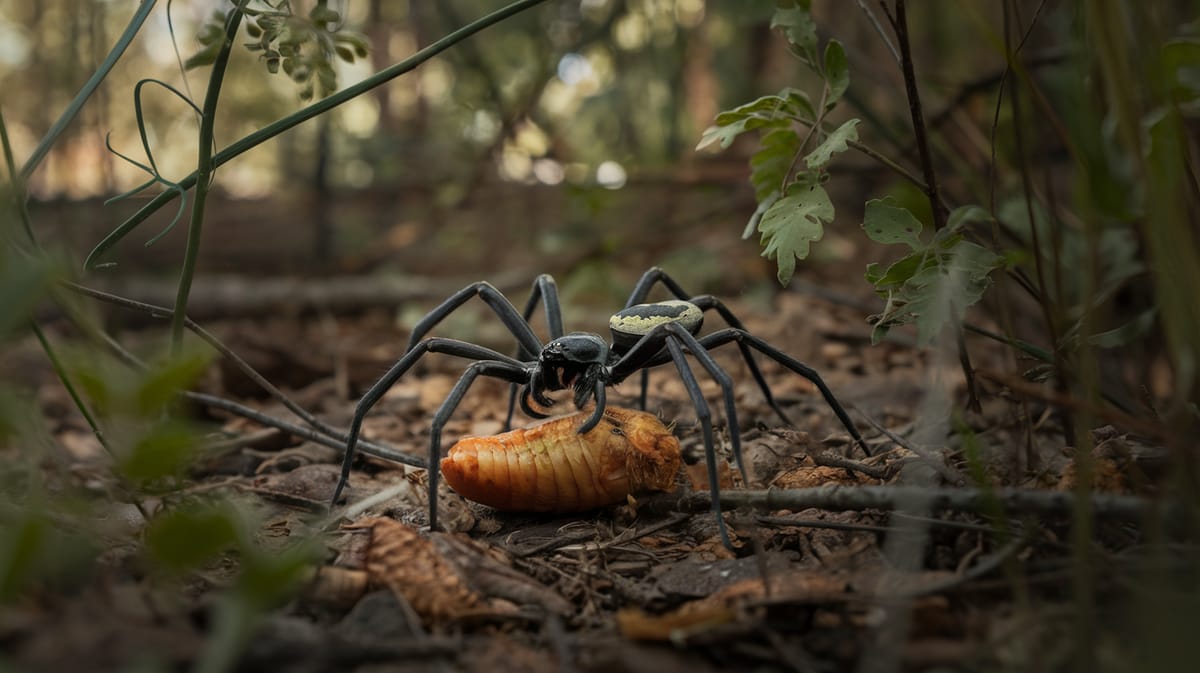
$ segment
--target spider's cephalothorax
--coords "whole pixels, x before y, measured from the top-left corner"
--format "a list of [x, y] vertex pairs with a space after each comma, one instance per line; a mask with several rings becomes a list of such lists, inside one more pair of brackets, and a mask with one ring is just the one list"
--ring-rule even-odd
[[573, 388], [575, 406], [581, 410], [593, 395], [598, 383], [604, 383], [605, 367], [610, 364], [613, 355], [608, 343], [596, 334], [578, 332], [559, 337], [547, 343], [538, 356], [537, 369], [527, 392], [543, 407], [553, 406], [554, 401], [544, 396], [543, 391], [555, 391]]
[[[641, 408], [646, 407], [647, 373], [651, 367], [673, 363], [695, 409], [703, 437], [713, 506], [723, 543], [730, 545], [719, 505], [719, 483], [711, 412], [687, 357], [693, 357], [721, 388], [732, 454], [744, 477], [732, 380], [708, 353], [710, 349], [735, 342], [748, 369], [767, 402], [785, 423], [790, 423], [770, 391], [751, 351], [757, 351], [813, 383], [860, 448], [870, 451], [846, 413], [817, 372], [748, 332], [721, 301], [709, 295], [689, 296], [668, 274], [653, 267], [639, 281], [624, 308], [610, 317], [611, 343], [592, 333], [564, 333], [556, 285], [549, 275], [538, 276], [524, 311], [520, 313], [504, 295], [487, 282], [473, 283], [451, 296], [415, 325], [404, 356], [362, 396], [353, 418], [340, 478], [332, 500], [336, 504], [348, 479], [363, 420], [372, 407], [426, 352], [444, 353], [473, 360], [431, 419], [428, 481], [431, 528], [437, 529], [437, 488], [442, 429], [476, 378], [483, 375], [513, 383], [508, 426], [517, 398], [527, 416], [547, 417], [542, 409], [555, 404], [546, 393], [572, 388], [574, 405], [579, 409], [594, 401], [594, 410], [577, 431], [586, 434], [598, 424], [606, 409], [606, 388], [642, 371]], [[475, 296], [491, 307], [518, 343], [515, 357], [460, 340], [426, 336], [438, 323]], [[539, 302], [545, 306], [550, 341], [543, 346], [528, 322]], [[700, 336], [705, 311], [716, 311], [729, 327]], [[652, 303], [644, 303], [655, 283], [661, 283], [676, 299]]]

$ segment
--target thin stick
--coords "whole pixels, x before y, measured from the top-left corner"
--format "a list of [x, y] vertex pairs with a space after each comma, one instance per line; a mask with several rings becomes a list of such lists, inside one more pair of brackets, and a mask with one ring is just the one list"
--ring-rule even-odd
[[[964, 511], [985, 514], [995, 511], [997, 504], [1007, 512], [1015, 512], [1050, 515], [1067, 515], [1080, 506], [1078, 495], [1071, 492], [1012, 489], [934, 488], [906, 486], [855, 486], [828, 485], [820, 487], [799, 489], [732, 490], [720, 492], [720, 503], [723, 508], [749, 507], [766, 510], [797, 510], [811, 508], [850, 511], [858, 511], [871, 509], [892, 510], [905, 503], [922, 502], [930, 509]], [[1159, 511], [1173, 518], [1183, 514], [1183, 506], [1177, 503], [1159, 502], [1139, 497], [1107, 494], [1094, 494], [1083, 502], [1099, 517], [1137, 521]], [[712, 499], [708, 491], [699, 491], [683, 496], [663, 495], [645, 499], [642, 504], [649, 508], [686, 512], [699, 512], [711, 509]]]
[[[344, 442], [349, 438], [338, 429], [320, 420], [293, 400], [258, 372], [254, 368], [211, 333], [189, 318], [184, 317], [184, 325], [230, 361], [244, 374], [273, 398], [312, 427], [331, 437], [337, 438]], [[91, 288], [72, 282], [65, 282], [64, 286], [75, 292], [116, 305], [144, 312], [155, 317], [171, 318], [174, 314], [171, 309], [130, 299]]]
[[942, 205], [924, 121], [915, 74], [906, 18], [906, 0], [896, 0], [894, 17], [892, 19], [901, 54], [901, 64], [906, 91], [923, 174], [927, 189], [926, 194], [930, 202], [935, 229], [940, 230], [946, 225], [946, 213]]
[[[190, 391], [184, 391], [184, 397], [201, 405], [220, 409], [301, 438], [329, 447], [344, 450], [347, 442], [346, 435], [326, 424], [320, 423], [327, 431], [319, 427], [314, 431], [265, 414], [249, 407], [212, 395]], [[425, 462], [422, 458], [410, 455], [390, 446], [383, 445], [361, 438], [358, 443], [366, 454], [419, 468], [427, 468]], [[106, 333], [101, 333], [102, 339], [127, 364], [138, 369], [145, 370], [148, 366]]]

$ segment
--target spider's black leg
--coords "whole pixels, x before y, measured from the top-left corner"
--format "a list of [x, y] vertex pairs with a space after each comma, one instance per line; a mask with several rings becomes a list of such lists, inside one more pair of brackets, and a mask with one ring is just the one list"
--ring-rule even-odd
[[[626, 308], [645, 301], [655, 282], [661, 283], [675, 298], [692, 302], [702, 311], [715, 310], [730, 327], [745, 330], [745, 326], [720, 300], [710, 295], [689, 296], [681, 285], [660, 268], [652, 267], [640, 279], [626, 304]], [[792, 425], [791, 421], [776, 401], [749, 348], [739, 342], [738, 346], [747, 367], [767, 402], [785, 424]], [[648, 371], [644, 370], [642, 376], [640, 404], [641, 409], [645, 410], [648, 386]]]
[[706, 463], [712, 502], [712, 510], [716, 520], [722, 544], [728, 549], [733, 549], [721, 512], [719, 491], [720, 487], [710, 409], [686, 360], [682, 348], [676, 339], [668, 338], [666, 342], [667, 349], [678, 370], [695, 408], [701, 427], [705, 449]]
[[348, 435], [340, 476], [331, 501], [331, 507], [335, 506], [345, 486], [348, 481], [362, 425], [366, 415], [391, 387], [426, 353], [441, 353], [478, 360], [492, 360], [502, 362], [514, 370], [524, 371], [525, 365], [519, 361], [484, 347], [453, 339], [439, 338], [431, 338], [420, 342], [413, 347], [376, 382], [363, 396], [357, 404]]
[[652, 267], [645, 272], [639, 280], [626, 303], [625, 308], [631, 307], [637, 304], [644, 303], [655, 283], [660, 282], [678, 299], [689, 300], [689, 296], [675, 280], [659, 267]]
[[[739, 340], [737, 344], [747, 367], [767, 402], [785, 424], [794, 425], [776, 401], [748, 346]], [[738, 318], [718, 299], [710, 295], [700, 295], [689, 300], [703, 311], [714, 310], [719, 314], [730, 327], [741, 330], [746, 331], [744, 326]]]
[[745, 343], [811, 382], [816, 386], [829, 406], [855, 441], [867, 456], [872, 456], [870, 449], [854, 425], [847, 413], [828, 386], [814, 369], [780, 351], [762, 339], [740, 329], [730, 328], [709, 334], [698, 340], [703, 348], [711, 349], [733, 341]]
[[[521, 316], [529, 324], [540, 299], [544, 305], [549, 336], [551, 340], [556, 339], [564, 334], [562, 315], [556, 284], [552, 276], [548, 274], [541, 274], [535, 280], [530, 294]], [[509, 405], [503, 428], [506, 432], [511, 429], [511, 424], [517, 402], [518, 388], [515, 384], [510, 387]], [[528, 351], [520, 345], [515, 358], [523, 361], [532, 359], [537, 353]], [[523, 403], [522, 410], [527, 407]]]
[[732, 395], [732, 385], [727, 375], [707, 354], [704, 348], [687, 330], [677, 323], [665, 323], [649, 332], [640, 339], [609, 369], [609, 381], [619, 383], [635, 371], [670, 361], [674, 363], [688, 392], [701, 425], [714, 512], [716, 516], [722, 541], [726, 547], [732, 549], [720, 510], [719, 497], [719, 478], [710, 409], [687, 361], [681, 343], [685, 343], [722, 387], [731, 429], [731, 443], [735, 443], [739, 469], [742, 469], [740, 454], [740, 441]]
[[[674, 337], [682, 341], [693, 355], [717, 382], [721, 388], [725, 405], [731, 445], [737, 467], [744, 481], [748, 481], [741, 450], [740, 433], [736, 412], [732, 380], [691, 333], [677, 323], [668, 323], [664, 328]], [[668, 337], [668, 344], [673, 341], [672, 337]]]
[[[687, 294], [678, 283], [659, 267], [651, 267], [639, 279], [625, 305], [625, 309], [645, 302], [655, 283], [660, 281], [676, 298], [685, 300], [689, 298]], [[639, 403], [639, 409], [644, 411], [647, 406], [649, 375], [648, 370], [642, 370], [641, 377]]]
[[491, 376], [516, 383], [527, 379], [527, 371], [524, 365], [505, 359], [501, 360], [480, 360], [470, 365], [435, 413], [431, 426], [428, 478], [429, 517], [430, 531], [437, 530], [437, 489], [440, 472], [441, 444], [441, 433], [444, 426], [465, 395], [472, 383], [481, 375]]
[[406, 351], [411, 351], [420, 339], [442, 320], [473, 297], [478, 296], [494, 311], [517, 341], [523, 352], [536, 353], [541, 351], [542, 345], [530, 326], [507, 298], [497, 289], [489, 283], [481, 281], [472, 284], [457, 292], [432, 310], [414, 326]]

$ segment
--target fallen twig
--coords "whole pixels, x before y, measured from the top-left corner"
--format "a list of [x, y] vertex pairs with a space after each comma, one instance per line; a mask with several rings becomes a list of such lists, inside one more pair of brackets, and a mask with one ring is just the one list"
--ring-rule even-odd
[[[190, 391], [186, 391], [183, 395], [189, 400], [204, 406], [223, 410], [270, 427], [276, 428], [294, 436], [325, 446], [341, 450], [345, 449], [345, 440], [338, 436], [331, 437], [323, 433], [275, 418], [230, 400], [207, 394]], [[361, 439], [357, 445], [363, 453], [387, 460], [419, 468], [426, 468], [425, 460], [419, 457], [404, 453], [398, 450]]]
[[[814, 488], [787, 489], [730, 490], [720, 492], [720, 504], [724, 508], [748, 507], [769, 510], [799, 510], [811, 508], [838, 510], [897, 509], [901, 503], [921, 502], [927, 509], [970, 511], [984, 514], [994, 512], [997, 507], [1008, 512], [1060, 515], [1070, 514], [1079, 505], [1079, 497], [1071, 492], [1026, 490], [1006, 488], [989, 491], [969, 488], [939, 489], [904, 486], [858, 486], [829, 485]], [[1159, 511], [1173, 517], [1182, 513], [1182, 504], [1166, 503], [1133, 496], [1105, 494], [1092, 494], [1086, 503], [1097, 517], [1130, 520], [1140, 520]], [[639, 504], [653, 511], [701, 512], [711, 508], [711, 494], [705, 490], [681, 496], [669, 494], [647, 497]]]

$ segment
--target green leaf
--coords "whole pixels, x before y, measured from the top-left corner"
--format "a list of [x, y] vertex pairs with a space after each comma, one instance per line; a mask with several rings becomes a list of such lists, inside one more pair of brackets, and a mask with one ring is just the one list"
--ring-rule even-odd
[[293, 544], [283, 549], [269, 549], [252, 541], [243, 541], [244, 551], [240, 574], [236, 583], [236, 590], [239, 596], [250, 601], [256, 608], [270, 608], [291, 597], [311, 576], [310, 570], [314, 564], [320, 563], [324, 547], [313, 537], [298, 544]]
[[159, 363], [149, 371], [140, 382], [135, 393], [135, 406], [138, 413], [145, 415], [157, 412], [180, 391], [195, 382], [208, 366], [211, 358], [209, 351], [198, 348], [190, 348], [179, 355]]
[[954, 209], [949, 215], [947, 221], [947, 228], [955, 232], [957, 232], [967, 225], [973, 223], [989, 223], [995, 221], [990, 212], [981, 206], [972, 204]]
[[212, 65], [215, 61], [222, 48], [222, 42], [218, 41], [207, 45], [201, 50], [190, 57], [185, 61], [184, 66], [185, 70], [190, 70], [201, 67]]
[[849, 84], [849, 72], [848, 61], [843, 46], [836, 39], [830, 39], [826, 46], [824, 57], [824, 73], [829, 91], [826, 97], [826, 110], [832, 109], [847, 89]]
[[876, 286], [877, 291], [881, 291], [891, 286], [900, 286], [908, 281], [924, 266], [930, 263], [936, 263], [936, 260], [928, 255], [923, 251], [918, 251], [909, 254], [893, 263], [883, 273], [879, 272], [880, 266], [876, 262], [868, 265], [866, 279]]
[[789, 188], [787, 195], [776, 202], [764, 213], [758, 227], [764, 249], [762, 255], [776, 260], [778, 267], [778, 277], [782, 285], [786, 286], [794, 274], [796, 259], [804, 259], [808, 256], [810, 243], [822, 237], [824, 224], [833, 221], [834, 207], [827, 194], [820, 184], [814, 182], [809, 184], [796, 184]]
[[762, 217], [781, 196], [780, 190], [776, 189], [760, 199], [755, 211], [749, 219], [742, 235], [743, 240], [748, 240], [756, 230]]
[[214, 559], [222, 553], [234, 547], [238, 540], [236, 515], [229, 507], [210, 505], [195, 505], [190, 507], [178, 507], [161, 514], [151, 521], [146, 530], [146, 547], [150, 554], [169, 571], [180, 572], [196, 568]]
[[701, 139], [695, 148], [698, 151], [719, 142], [721, 149], [727, 148], [734, 140], [739, 135], [747, 130], [746, 125], [747, 119], [742, 119], [735, 122], [722, 126], [711, 126], [703, 132]]
[[780, 96], [785, 100], [784, 110], [793, 118], [811, 125], [818, 117], [811, 99], [806, 92], [799, 90], [790, 88], [786, 88], [780, 92]]
[[120, 469], [125, 476], [136, 483], [145, 484], [167, 478], [180, 476], [194, 455], [198, 440], [198, 434], [188, 425], [182, 422], [169, 420], [160, 423], [139, 438], [121, 462]]
[[770, 28], [782, 28], [784, 36], [792, 47], [794, 53], [813, 69], [818, 69], [817, 56], [817, 39], [816, 26], [807, 7], [798, 6], [786, 8], [780, 8], [775, 11], [770, 24]]
[[828, 135], [821, 144], [805, 157], [806, 163], [810, 169], [818, 169], [828, 163], [834, 153], [844, 152], [848, 147], [848, 142], [858, 140], [857, 125], [861, 123], [859, 119], [850, 119]]
[[968, 307], [979, 301], [990, 282], [989, 273], [1003, 261], [1002, 257], [976, 244], [961, 240], [950, 251], [935, 253], [928, 249], [920, 250], [897, 262], [881, 277], [876, 266], [867, 270], [874, 277], [877, 289], [888, 301], [887, 307], [876, 323], [873, 338], [881, 336], [892, 326], [911, 323], [917, 327], [919, 346], [929, 345], [945, 326], [960, 323]]
[[344, 43], [350, 46], [357, 57], [364, 58], [369, 54], [369, 43], [367, 39], [364, 35], [352, 31], [342, 30], [334, 35], [334, 40], [340, 43]]
[[33, 310], [44, 294], [61, 275], [61, 269], [58, 264], [47, 258], [36, 256], [25, 257], [13, 252], [0, 261], [0, 306], [5, 307], [0, 313], [0, 339], [4, 339], [17, 327], [26, 324]]
[[907, 209], [897, 206], [889, 196], [882, 200], [874, 199], [867, 202], [862, 226], [869, 237], [876, 242], [887, 244], [904, 243], [914, 250], [920, 249], [923, 245], [920, 239], [922, 224]]
[[772, 129], [762, 137], [760, 149], [750, 158], [751, 173], [750, 180], [755, 188], [756, 198], [761, 204], [768, 196], [781, 190], [793, 161], [800, 147], [800, 137], [790, 128]]
[[1095, 334], [1088, 340], [1091, 344], [1100, 348], [1111, 348], [1125, 346], [1149, 333], [1157, 316], [1158, 308], [1152, 306], [1141, 313], [1125, 324], [1111, 330]]
[[788, 99], [775, 95], [767, 95], [739, 106], [733, 109], [719, 113], [715, 119], [715, 125], [726, 125], [741, 120], [756, 116], [769, 119], [774, 117], [782, 110], [786, 110], [788, 103]]
[[1170, 87], [1172, 96], [1175, 101], [1182, 104], [1191, 103], [1200, 97], [1200, 39], [1192, 38], [1179, 38], [1168, 41], [1162, 48], [1161, 57], [1164, 76]]

